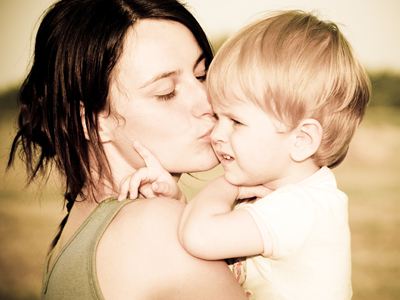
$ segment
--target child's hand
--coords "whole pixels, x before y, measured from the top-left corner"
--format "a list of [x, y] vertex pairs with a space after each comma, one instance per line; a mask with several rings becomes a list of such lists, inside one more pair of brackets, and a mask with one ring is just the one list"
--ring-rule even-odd
[[264, 197], [274, 191], [267, 188], [262, 185], [257, 185], [259, 186], [239, 186], [238, 189], [238, 193], [236, 201], [237, 200], [248, 199], [255, 198], [259, 199]]
[[135, 141], [133, 145], [134, 148], [143, 159], [146, 165], [146, 167], [141, 168], [131, 175], [123, 179], [120, 185], [120, 196], [118, 197], [118, 201], [126, 199], [129, 193], [130, 199], [137, 199], [139, 191], [145, 198], [157, 197], [159, 196], [175, 198], [186, 204], [186, 198], [179, 188], [176, 181], [172, 178], [171, 174], [162, 167], [158, 160], [149, 150], [144, 147], [139, 142]]

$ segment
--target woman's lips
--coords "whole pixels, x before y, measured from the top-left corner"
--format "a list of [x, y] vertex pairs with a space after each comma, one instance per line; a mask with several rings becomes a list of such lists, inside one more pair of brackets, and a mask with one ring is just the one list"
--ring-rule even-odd
[[212, 127], [211, 129], [206, 132], [206, 133], [199, 137], [201, 138], [198, 139], [204, 140], [211, 143], [211, 139], [210, 136], [212, 131]]

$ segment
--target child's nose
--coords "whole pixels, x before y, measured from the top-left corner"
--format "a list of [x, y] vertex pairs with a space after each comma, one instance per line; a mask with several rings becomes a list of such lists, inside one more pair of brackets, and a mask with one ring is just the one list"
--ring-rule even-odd
[[219, 143], [226, 143], [228, 140], [227, 136], [224, 131], [223, 128], [223, 127], [219, 121], [217, 121], [210, 136], [212, 143], [216, 144]]

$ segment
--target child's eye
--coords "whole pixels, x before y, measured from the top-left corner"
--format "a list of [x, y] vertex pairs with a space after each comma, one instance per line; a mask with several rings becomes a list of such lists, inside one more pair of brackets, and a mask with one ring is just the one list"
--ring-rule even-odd
[[231, 119], [235, 125], [244, 125], [242, 123], [234, 119]]
[[156, 95], [157, 100], [163, 101], [167, 101], [171, 99], [175, 96], [175, 90], [171, 91], [173, 92], [163, 95]]
[[217, 114], [214, 113], [213, 116], [214, 119], [217, 120], [219, 119]]

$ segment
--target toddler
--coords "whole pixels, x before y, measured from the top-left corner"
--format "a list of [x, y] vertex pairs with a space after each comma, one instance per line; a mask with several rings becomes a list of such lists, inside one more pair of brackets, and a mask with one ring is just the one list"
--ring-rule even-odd
[[[298, 299], [339, 300], [352, 298], [351, 277], [350, 234], [348, 222], [348, 197], [338, 189], [331, 168], [338, 166], [346, 156], [350, 142], [366, 110], [370, 95], [370, 86], [368, 78], [349, 43], [334, 23], [320, 20], [312, 14], [299, 11], [286, 11], [273, 13], [250, 24], [229, 38], [217, 54], [209, 69], [207, 83], [211, 102], [215, 113], [216, 123], [211, 136], [212, 145], [225, 171], [225, 175], [212, 181], [185, 208], [180, 224], [179, 237], [184, 248], [194, 256], [210, 260], [233, 258], [232, 270], [250, 299]], [[237, 202], [236, 200], [266, 194], [262, 187], [270, 192], [266, 196]], [[241, 187], [256, 187], [247, 190]]]

